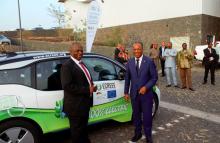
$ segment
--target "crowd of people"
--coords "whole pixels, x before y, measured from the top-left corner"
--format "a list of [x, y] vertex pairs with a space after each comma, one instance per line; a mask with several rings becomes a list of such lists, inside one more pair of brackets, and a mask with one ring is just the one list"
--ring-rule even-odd
[[[171, 87], [172, 85], [177, 88], [187, 89], [185, 88], [187, 88], [192, 91], [195, 91], [193, 87], [192, 86], [192, 74], [191, 69], [193, 65], [193, 61], [194, 59], [195, 53], [192, 49], [188, 47], [187, 43], [182, 43], [182, 49], [179, 51], [172, 47], [172, 43], [168, 42], [162, 41], [160, 46], [158, 49], [158, 44], [156, 43], [152, 43], [149, 50], [149, 56], [153, 61], [155, 65], [157, 70], [161, 69], [161, 77], [166, 77], [167, 83], [166, 87]], [[219, 57], [216, 53], [215, 49], [212, 48], [212, 42], [210, 41], [211, 42], [207, 42], [208, 46], [204, 51], [204, 55], [203, 64], [205, 68], [204, 79], [203, 84], [206, 84], [209, 71], [211, 72], [211, 84], [215, 86], [215, 70]], [[123, 64], [126, 64], [129, 59], [129, 56], [124, 44], [118, 44], [115, 50], [114, 56], [116, 60]], [[179, 77], [181, 82], [181, 88], [177, 82], [177, 78], [178, 74], [176, 73], [179, 73]]]

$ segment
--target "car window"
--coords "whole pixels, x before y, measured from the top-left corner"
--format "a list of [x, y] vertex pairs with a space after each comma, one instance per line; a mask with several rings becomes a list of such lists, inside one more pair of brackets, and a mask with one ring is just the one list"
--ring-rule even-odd
[[60, 76], [60, 72], [62, 64], [60, 60], [52, 60], [54, 61], [49, 61], [37, 63], [36, 66], [36, 86], [38, 90], [45, 90], [50, 91], [57, 90], [61, 90], [62, 88]]
[[117, 78], [117, 76], [116, 71], [114, 66], [111, 62], [104, 59], [98, 58], [83, 58], [83, 61], [86, 65], [93, 79], [93, 81], [97, 81], [110, 80], [116, 80]]
[[27, 86], [31, 86], [31, 67], [26, 67], [22, 68], [9, 70], [4, 70], [0, 71], [0, 84], [19, 84]]

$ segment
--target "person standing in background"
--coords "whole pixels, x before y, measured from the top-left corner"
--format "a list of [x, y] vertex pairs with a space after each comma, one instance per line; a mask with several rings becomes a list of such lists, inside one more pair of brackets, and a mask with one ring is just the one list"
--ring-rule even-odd
[[157, 48], [157, 44], [153, 43], [155, 44], [151, 44], [149, 55], [150, 57], [154, 62], [158, 70], [159, 60], [159, 52]]
[[215, 85], [215, 69], [217, 65], [219, 57], [216, 53], [216, 50], [212, 48], [213, 44], [212, 46], [212, 42], [209, 41], [208, 44], [208, 48], [204, 49], [203, 53], [204, 52], [203, 64], [205, 67], [204, 80], [203, 84], [206, 84], [207, 82], [208, 74], [210, 69], [211, 75], [211, 84], [214, 85]]
[[118, 44], [116, 48], [115, 47], [114, 58], [115, 60], [123, 64], [127, 62], [128, 60], [128, 54], [126, 54], [125, 47], [123, 44]]
[[162, 40], [161, 47], [159, 49], [159, 55], [161, 66], [162, 73], [162, 77], [166, 76], [165, 75], [165, 60], [164, 53], [167, 48], [165, 45], [167, 44], [163, 41]]
[[129, 58], [128, 51], [126, 49], [124, 44], [122, 44], [121, 47], [121, 52], [119, 53], [119, 57], [123, 59], [122, 62], [123, 60], [123, 64], [126, 64]]
[[158, 79], [158, 76], [156, 68], [154, 62], [149, 58], [143, 55], [143, 46], [142, 42], [136, 42], [133, 44], [133, 48], [134, 58], [131, 58], [126, 65], [125, 84], [124, 92], [125, 96], [124, 97], [126, 101], [128, 101], [130, 96], [132, 106], [133, 114], [132, 112], [133, 122], [135, 127], [135, 131], [134, 135], [131, 140], [133, 142], [137, 142], [142, 136], [142, 123], [144, 124], [143, 125], [147, 143], [151, 143], [153, 142], [152, 137], [152, 116], [153, 96], [153, 92], [152, 88], [156, 83]]
[[182, 45], [182, 50], [177, 53], [177, 65], [179, 72], [182, 85], [182, 87], [180, 88], [184, 89], [188, 87], [189, 90], [194, 91], [194, 89], [192, 87], [192, 75], [191, 71], [194, 55], [193, 55], [191, 50], [189, 49], [187, 49], [187, 45], [188, 44], [184, 43]]
[[167, 82], [167, 86], [165, 87], [171, 87], [171, 77], [174, 85], [174, 87], [178, 87], [177, 83], [176, 72], [176, 57], [177, 53], [176, 49], [173, 49], [172, 47], [172, 43], [170, 42], [167, 43], [167, 48], [164, 53], [165, 61], [165, 67]]

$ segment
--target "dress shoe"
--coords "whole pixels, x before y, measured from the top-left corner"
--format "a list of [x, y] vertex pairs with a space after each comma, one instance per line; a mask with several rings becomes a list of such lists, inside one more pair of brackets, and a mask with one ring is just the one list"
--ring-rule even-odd
[[169, 85], [166, 85], [166, 87], [171, 87], [170, 83]]
[[204, 81], [202, 84], [206, 84], [207, 82]]
[[153, 143], [152, 137], [149, 138], [148, 136], [146, 139], [146, 143]]
[[173, 87], [180, 88], [178, 87], [180, 86], [176, 85]]
[[215, 83], [213, 82], [210, 84], [215, 85]]
[[186, 89], [186, 87], [181, 87], [181, 89]]
[[142, 138], [142, 134], [138, 134], [140, 135], [134, 135], [136, 136], [132, 137], [131, 142], [136, 142]]
[[194, 91], [196, 91], [192, 88], [189, 88], [189, 90]]

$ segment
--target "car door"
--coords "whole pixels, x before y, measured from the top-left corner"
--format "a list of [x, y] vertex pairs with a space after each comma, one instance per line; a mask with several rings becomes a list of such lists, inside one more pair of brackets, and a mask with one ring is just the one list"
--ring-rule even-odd
[[5, 106], [5, 107], [9, 108], [10, 106], [13, 107], [30, 108], [36, 108], [37, 106], [36, 98], [35, 93], [32, 87], [32, 81], [33, 79], [31, 75], [32, 71], [32, 67], [30, 64], [29, 66], [21, 67], [22, 68], [10, 69], [0, 70], [0, 98], [2, 99], [0, 104], [0, 108]]
[[85, 57], [87, 58], [83, 58], [83, 60], [87, 67], [93, 79], [94, 83], [97, 87], [97, 91], [93, 94], [93, 104], [94, 106], [111, 102], [123, 97], [124, 93], [124, 79], [120, 79], [119, 81], [118, 74], [122, 69], [122, 68], [116, 65], [110, 60], [104, 58], [98, 57]]
[[58, 101], [62, 101], [63, 97], [63, 92], [60, 77], [60, 71], [62, 63], [62, 60], [60, 59], [56, 59], [52, 60], [41, 61], [37, 63], [36, 64], [36, 70], [35, 74], [36, 78], [36, 92], [38, 104], [38, 107], [42, 109], [54, 109], [55, 107], [55, 103]]

